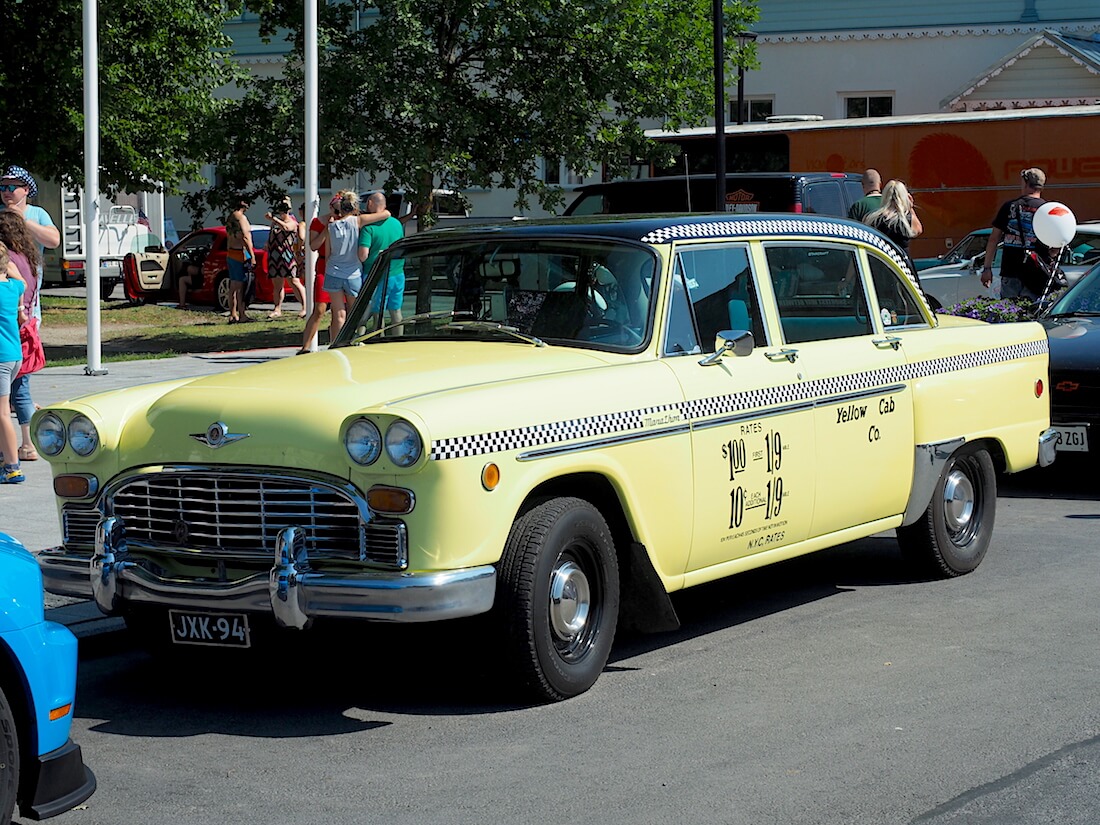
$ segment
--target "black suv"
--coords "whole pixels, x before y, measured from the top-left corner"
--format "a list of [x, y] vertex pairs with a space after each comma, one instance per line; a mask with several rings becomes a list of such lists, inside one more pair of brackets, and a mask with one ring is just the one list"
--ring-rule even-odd
[[[846, 217], [851, 204], [863, 197], [860, 174], [810, 172], [806, 173], [731, 173], [726, 176], [726, 211], [732, 213], [776, 212], [784, 213], [810, 213]], [[564, 215], [685, 213], [690, 212], [715, 212], [715, 175], [702, 175], [658, 177], [609, 182], [578, 187], [578, 196], [565, 210]]]

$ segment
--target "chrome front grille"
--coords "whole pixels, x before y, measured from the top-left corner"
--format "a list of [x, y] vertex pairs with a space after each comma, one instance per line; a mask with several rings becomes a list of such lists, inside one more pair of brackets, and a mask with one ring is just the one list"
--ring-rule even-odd
[[[203, 553], [219, 558], [269, 561], [272, 556], [278, 531], [291, 525], [305, 530], [309, 558], [357, 560], [396, 567], [407, 565], [407, 543], [404, 523], [397, 521], [362, 521], [358, 505], [345, 489], [313, 480], [254, 474], [229, 474], [206, 472], [164, 472], [136, 476], [109, 490], [110, 511], [124, 522], [128, 544]], [[92, 545], [100, 512], [67, 507], [62, 510], [66, 544]]]
[[94, 545], [96, 528], [101, 517], [101, 513], [97, 510], [78, 509], [72, 506], [65, 506], [62, 510], [62, 524], [63, 540], [66, 545], [89, 546]]

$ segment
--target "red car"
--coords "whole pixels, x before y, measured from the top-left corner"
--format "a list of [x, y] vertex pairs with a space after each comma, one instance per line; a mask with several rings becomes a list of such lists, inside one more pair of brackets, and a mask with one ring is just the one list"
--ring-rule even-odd
[[[229, 282], [227, 260], [226, 230], [221, 225], [194, 231], [185, 236], [168, 252], [130, 253], [123, 261], [123, 280], [126, 297], [131, 303], [142, 304], [151, 301], [178, 300], [178, 279], [190, 263], [198, 264], [202, 275], [193, 279], [187, 297], [189, 303], [217, 305], [223, 312], [229, 309]], [[273, 302], [274, 288], [268, 273], [268, 256], [265, 248], [269, 232], [268, 226], [253, 227], [251, 232], [256, 255], [253, 282], [248, 300], [267, 303]], [[294, 295], [287, 281], [284, 285], [284, 295]]]

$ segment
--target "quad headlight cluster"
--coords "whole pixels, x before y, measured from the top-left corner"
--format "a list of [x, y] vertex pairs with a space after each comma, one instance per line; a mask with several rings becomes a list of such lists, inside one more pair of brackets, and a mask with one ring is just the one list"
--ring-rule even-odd
[[384, 437], [376, 424], [369, 419], [361, 418], [354, 421], [348, 428], [345, 435], [345, 446], [350, 457], [355, 463], [365, 466], [373, 464], [381, 456], [383, 449], [391, 462], [398, 467], [406, 468], [416, 464], [423, 452], [423, 440], [415, 427], [405, 419], [397, 419], [387, 427]]
[[60, 417], [53, 413], [48, 413], [40, 419], [36, 427], [35, 436], [39, 449], [49, 456], [57, 456], [68, 444], [77, 455], [84, 457], [91, 455], [98, 447], [100, 442], [99, 433], [93, 422], [86, 416], [82, 414], [75, 415], [66, 427]]

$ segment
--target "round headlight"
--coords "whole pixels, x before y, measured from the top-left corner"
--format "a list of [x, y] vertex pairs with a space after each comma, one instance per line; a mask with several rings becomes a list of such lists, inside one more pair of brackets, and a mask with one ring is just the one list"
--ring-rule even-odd
[[367, 419], [358, 419], [349, 426], [345, 436], [345, 447], [351, 459], [359, 465], [369, 465], [375, 462], [380, 456], [382, 439], [378, 427], [371, 421]]
[[400, 467], [410, 467], [420, 458], [423, 446], [421, 438], [417, 431], [408, 421], [398, 420], [389, 426], [385, 438], [385, 446], [387, 454], [393, 463]]
[[58, 416], [52, 413], [48, 413], [39, 420], [35, 433], [35, 440], [40, 450], [48, 456], [56, 456], [63, 450], [66, 444], [66, 435], [64, 425]]
[[70, 422], [68, 428], [68, 440], [74, 452], [81, 456], [87, 456], [96, 450], [99, 444], [99, 434], [93, 423], [85, 415], [77, 415]]

